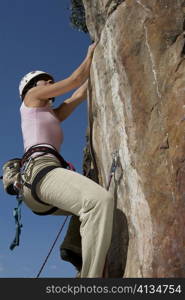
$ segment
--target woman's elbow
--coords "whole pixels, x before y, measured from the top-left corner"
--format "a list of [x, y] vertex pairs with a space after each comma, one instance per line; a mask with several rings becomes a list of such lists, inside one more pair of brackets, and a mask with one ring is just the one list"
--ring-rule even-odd
[[70, 75], [72, 76], [70, 76], [74, 86], [76, 86], [73, 88], [77, 88], [79, 87], [85, 82], [87, 78], [87, 74], [84, 72], [74, 72]]

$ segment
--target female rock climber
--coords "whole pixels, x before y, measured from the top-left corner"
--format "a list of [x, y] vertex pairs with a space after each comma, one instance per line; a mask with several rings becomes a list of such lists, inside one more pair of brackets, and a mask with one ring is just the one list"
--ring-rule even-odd
[[[86, 97], [87, 81], [89, 76], [92, 59], [96, 45], [94, 42], [88, 49], [86, 57], [79, 67], [66, 79], [56, 82], [50, 74], [40, 71], [31, 72], [24, 76], [20, 83], [19, 89], [22, 100], [22, 104], [20, 109], [21, 115], [21, 123], [25, 153], [22, 160], [22, 171], [23, 191], [24, 201], [30, 209], [40, 214], [48, 213], [58, 215], [75, 215], [79, 217], [81, 223], [80, 227], [80, 231], [82, 247], [82, 268], [80, 273], [80, 277], [87, 278], [98, 277], [102, 277], [107, 252], [110, 245], [112, 231], [113, 211], [113, 199], [111, 195], [107, 190], [88, 178], [78, 173], [66, 168], [65, 163], [59, 153], [61, 145], [63, 141], [63, 133], [60, 125]], [[50, 104], [54, 97], [64, 94], [75, 88], [79, 88], [66, 100], [53, 110]]]

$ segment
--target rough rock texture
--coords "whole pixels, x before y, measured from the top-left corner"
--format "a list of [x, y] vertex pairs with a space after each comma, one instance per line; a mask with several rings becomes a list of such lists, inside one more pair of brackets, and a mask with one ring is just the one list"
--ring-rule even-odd
[[108, 260], [108, 277], [185, 277], [185, 149], [185, 40], [184, 36], [185, 0], [127, 0], [123, 1], [109, 0], [83, 0], [86, 11], [86, 17], [88, 29], [93, 40], [100, 39], [93, 58], [89, 96], [91, 147], [97, 170], [100, 184], [106, 186], [112, 161], [112, 156], [115, 151], [119, 151], [119, 159], [115, 177], [111, 184], [111, 190], [114, 194], [116, 202], [115, 223], [113, 234], [113, 240]]

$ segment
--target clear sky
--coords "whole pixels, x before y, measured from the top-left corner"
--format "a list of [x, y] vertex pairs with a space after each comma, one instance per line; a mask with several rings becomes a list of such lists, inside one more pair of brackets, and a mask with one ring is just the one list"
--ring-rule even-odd
[[[8, 160], [15, 157], [21, 157], [23, 152], [23, 146], [20, 128], [20, 120], [19, 109], [21, 104], [18, 92], [18, 87], [20, 79], [27, 73], [33, 70], [44, 70], [54, 75], [56, 81], [65, 78], [75, 70], [85, 57], [88, 46], [91, 42], [88, 35], [72, 28], [70, 24], [69, 15], [70, 0], [34, 0], [30, 1], [26, 0], [2, 0], [0, 12], [0, 84], [1, 100], [0, 122], [1, 134], [0, 163], [1, 167]], [[15, 234], [15, 224], [12, 212], [14, 207], [16, 207], [16, 197], [5, 194], [1, 181], [0, 193], [0, 277], [35, 277], [39, 270], [57, 234], [64, 219], [62, 216], [40, 216], [34, 215], [24, 204], [22, 208], [22, 221], [23, 225], [21, 237], [20, 246], [15, 248], [13, 251], [9, 250], [9, 246], [13, 239]], [[81, 172], [83, 153], [83, 149], [85, 145], [85, 137], [87, 125], [87, 103], [83, 102], [76, 110], [62, 125], [64, 132], [64, 143], [61, 149], [61, 154], [75, 165], [78, 172]], [[64, 237], [65, 230], [61, 236], [50, 257], [40, 277], [75, 277], [76, 271], [71, 264], [61, 261], [59, 254], [59, 247]], [[70, 96], [70, 94], [56, 98], [56, 105], [61, 103], [66, 98]]]

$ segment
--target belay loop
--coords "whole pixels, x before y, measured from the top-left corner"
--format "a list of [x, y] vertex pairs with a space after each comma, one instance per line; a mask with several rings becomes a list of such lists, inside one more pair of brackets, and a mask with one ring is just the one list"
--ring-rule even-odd
[[18, 204], [16, 208], [14, 208], [13, 212], [14, 220], [15, 218], [16, 230], [15, 237], [9, 248], [11, 249], [9, 250], [13, 250], [16, 246], [19, 246], [20, 237], [21, 231], [21, 229], [23, 226], [21, 222], [21, 206], [23, 199], [22, 200], [22, 195], [18, 194], [16, 198], [18, 202]]

